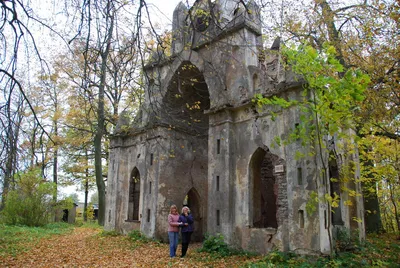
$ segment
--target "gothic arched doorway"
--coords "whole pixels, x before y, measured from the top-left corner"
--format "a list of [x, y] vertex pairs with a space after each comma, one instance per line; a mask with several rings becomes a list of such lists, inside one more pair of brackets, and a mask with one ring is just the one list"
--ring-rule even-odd
[[203, 240], [203, 234], [202, 209], [200, 197], [198, 193], [195, 188], [192, 188], [187, 194], [184, 199], [182, 204], [183, 206], [187, 206], [189, 207], [194, 218], [194, 232], [192, 236], [192, 241], [199, 242]]

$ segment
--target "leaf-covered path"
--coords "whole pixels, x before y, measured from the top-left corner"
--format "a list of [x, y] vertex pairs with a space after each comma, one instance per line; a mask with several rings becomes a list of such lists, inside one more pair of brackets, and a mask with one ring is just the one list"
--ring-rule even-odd
[[238, 256], [223, 258], [217, 258], [205, 253], [199, 253], [195, 250], [201, 245], [192, 245], [189, 249], [187, 258], [169, 258], [169, 248], [167, 244], [153, 242], [145, 243], [132, 241], [124, 236], [102, 236], [98, 234], [102, 231], [96, 229], [79, 227], [74, 229], [72, 233], [61, 235], [55, 235], [47, 239], [43, 239], [35, 245], [29, 251], [13, 256], [8, 256], [4, 258], [0, 258], [0, 266], [3, 267], [172, 267], [236, 267], [243, 266], [249, 259], [242, 256]]

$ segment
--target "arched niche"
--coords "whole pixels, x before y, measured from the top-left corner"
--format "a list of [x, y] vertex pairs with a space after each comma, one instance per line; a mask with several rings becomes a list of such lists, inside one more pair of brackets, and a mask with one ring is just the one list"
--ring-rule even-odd
[[129, 193], [128, 206], [128, 210], [127, 221], [138, 221], [139, 219], [139, 215], [140, 185], [140, 175], [139, 171], [136, 167], [132, 170], [131, 175], [129, 181]]
[[268, 149], [258, 148], [252, 156], [250, 163], [250, 199], [250, 226], [254, 228], [278, 228], [277, 210], [278, 186], [277, 178], [274, 172], [274, 165], [279, 157], [271, 153], [270, 153]]
[[195, 65], [188, 61], [184, 61], [176, 70], [168, 85], [167, 92], [163, 99], [162, 116], [164, 122], [175, 128], [180, 128], [195, 134], [203, 135], [207, 135], [209, 125], [208, 116], [203, 113], [210, 108], [210, 98], [208, 88], [203, 74]]

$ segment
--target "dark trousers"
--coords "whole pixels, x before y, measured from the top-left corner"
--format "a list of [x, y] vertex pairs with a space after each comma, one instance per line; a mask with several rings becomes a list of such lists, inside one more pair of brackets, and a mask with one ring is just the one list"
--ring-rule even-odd
[[181, 233], [182, 237], [182, 253], [181, 257], [184, 257], [186, 254], [189, 244], [190, 244], [192, 232], [183, 232]]

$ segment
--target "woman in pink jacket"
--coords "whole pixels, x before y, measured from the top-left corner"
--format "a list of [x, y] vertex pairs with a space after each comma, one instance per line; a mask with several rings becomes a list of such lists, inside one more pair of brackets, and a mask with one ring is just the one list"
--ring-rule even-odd
[[181, 222], [178, 222], [179, 218], [179, 215], [178, 210], [176, 205], [172, 205], [170, 208], [170, 213], [168, 216], [168, 224], [169, 222], [168, 232], [170, 248], [170, 257], [175, 257], [178, 244], [179, 232], [179, 226], [183, 225], [182, 224]]

